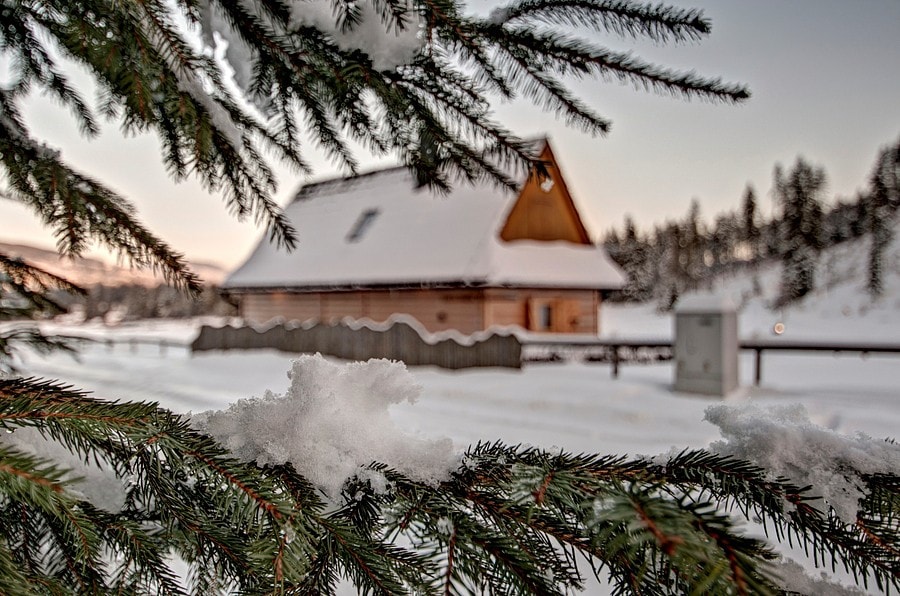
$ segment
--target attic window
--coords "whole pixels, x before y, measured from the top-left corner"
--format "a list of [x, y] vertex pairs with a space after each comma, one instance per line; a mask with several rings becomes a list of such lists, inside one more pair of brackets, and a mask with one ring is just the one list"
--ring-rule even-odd
[[379, 213], [379, 209], [369, 209], [360, 214], [346, 238], [346, 242], [355, 242], [359, 241], [369, 228], [376, 217]]

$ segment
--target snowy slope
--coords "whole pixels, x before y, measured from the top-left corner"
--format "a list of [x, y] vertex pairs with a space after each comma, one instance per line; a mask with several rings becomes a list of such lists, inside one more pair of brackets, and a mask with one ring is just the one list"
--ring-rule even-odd
[[[873, 301], [866, 293], [867, 267], [870, 240], [866, 237], [846, 242], [822, 252], [815, 275], [817, 289], [798, 303], [783, 309], [771, 308], [778, 295], [781, 266], [778, 261], [761, 266], [757, 272], [748, 271], [714, 280], [707, 291], [730, 298], [740, 308], [739, 333], [742, 338], [773, 337], [773, 327], [778, 321], [784, 324], [783, 338], [856, 341], [868, 340], [900, 342], [900, 221], [895, 226], [895, 238], [884, 254], [885, 292], [881, 299]], [[615, 337], [670, 337], [672, 332], [670, 318], [655, 315], [655, 303], [638, 305], [605, 305], [601, 312], [603, 335]], [[754, 290], [755, 285], [761, 291], [758, 295]]]

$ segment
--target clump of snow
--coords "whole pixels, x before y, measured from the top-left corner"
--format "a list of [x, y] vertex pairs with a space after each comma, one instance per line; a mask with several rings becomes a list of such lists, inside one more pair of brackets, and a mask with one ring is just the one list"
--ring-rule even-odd
[[782, 559], [778, 564], [775, 571], [780, 580], [780, 587], [789, 592], [801, 594], [814, 594], [818, 596], [862, 596], [865, 592], [856, 588], [842, 585], [833, 580], [828, 574], [820, 571], [818, 578], [812, 576], [798, 563], [790, 559]]
[[59, 468], [72, 470], [63, 479], [73, 482], [68, 488], [77, 497], [85, 499], [98, 508], [114, 513], [121, 511], [124, 506], [127, 492], [124, 481], [118, 477], [110, 466], [100, 463], [85, 462], [81, 456], [71, 451], [59, 442], [45, 437], [35, 428], [24, 427], [0, 436], [0, 445], [4, 444], [25, 453], [50, 461]]
[[304, 355], [293, 361], [289, 376], [292, 382], [287, 392], [281, 396], [267, 391], [264, 397], [239, 400], [226, 410], [205, 412], [193, 417], [195, 425], [217, 439], [241, 460], [255, 462], [259, 465], [290, 463], [329, 498], [337, 502], [344, 482], [352, 477], [371, 480], [373, 476], [365, 472], [365, 467], [373, 462], [384, 463], [415, 480], [432, 484], [448, 478], [457, 461], [450, 439], [431, 440], [413, 436], [402, 430], [391, 418], [388, 410], [391, 405], [418, 400], [421, 389], [403, 363], [384, 360], [342, 364], [330, 362], [317, 354]]
[[721, 405], [709, 407], [704, 414], [706, 420], [719, 427], [724, 440], [712, 443], [709, 448], [716, 453], [748, 460], [766, 469], [774, 476], [783, 476], [799, 486], [812, 485], [814, 493], [843, 521], [849, 524], [855, 523], [859, 500], [865, 496], [864, 484], [859, 475], [879, 473], [896, 473], [900, 468], [900, 445], [882, 440], [875, 440], [862, 433], [850, 437], [811, 423], [806, 410], [801, 404], [762, 408], [751, 405], [740, 407]]
[[373, 493], [377, 495], [385, 495], [390, 493], [392, 489], [391, 483], [381, 471], [369, 468], [362, 468], [357, 471], [355, 475], [357, 481], [367, 484]]
[[510, 12], [508, 7], [503, 6], [492, 9], [489, 15], [488, 20], [492, 23], [501, 25], [505, 23], [509, 20], [509, 16]]
[[454, 534], [455, 528], [453, 521], [447, 517], [442, 517], [436, 521], [436, 528], [437, 532], [444, 536], [450, 537]]

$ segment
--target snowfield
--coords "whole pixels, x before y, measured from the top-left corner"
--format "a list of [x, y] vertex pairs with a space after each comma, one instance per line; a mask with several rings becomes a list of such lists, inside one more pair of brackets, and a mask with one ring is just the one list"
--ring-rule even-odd
[[[416, 445], [436, 443], [449, 438], [458, 452], [474, 442], [498, 440], [582, 452], [655, 455], [688, 447], [706, 447], [723, 438], [719, 428], [704, 419], [707, 408], [717, 406], [804, 407], [809, 422], [800, 430], [826, 434], [828, 441], [810, 444], [803, 454], [809, 458], [823, 455], [816, 451], [834, 440], [850, 444], [862, 436], [880, 439], [900, 436], [900, 356], [812, 355], [765, 354], [762, 386], [752, 387], [752, 354], [741, 355], [742, 387], [724, 399], [674, 393], [672, 363], [623, 365], [618, 379], [611, 379], [610, 365], [578, 362], [529, 364], [521, 370], [479, 369], [448, 371], [432, 367], [410, 367], [411, 379], [422, 387], [417, 401], [390, 404], [390, 425], [417, 439]], [[246, 352], [210, 352], [193, 355], [185, 348], [119, 344], [112, 347], [101, 344], [85, 344], [77, 361], [63, 353], [44, 357], [28, 354], [21, 364], [28, 374], [58, 379], [106, 398], [157, 401], [174, 411], [195, 413], [225, 409], [238, 399], [264, 396], [267, 390], [284, 394], [292, 384], [287, 374], [294, 356], [269, 350]], [[183, 339], [196, 331], [193, 323], [144, 324], [92, 331], [94, 335]], [[815, 580], [822, 570], [814, 570], [799, 551], [788, 554], [802, 563], [812, 578], [803, 577], [800, 567], [782, 568], [781, 573], [793, 575], [793, 588], [811, 594], [853, 594]], [[607, 319], [638, 320], [636, 308], [606, 308]], [[646, 326], [661, 325], [651, 308], [646, 309]], [[588, 584], [587, 594], [607, 594], [607, 587]], [[841, 578], [828, 571], [829, 579]]]

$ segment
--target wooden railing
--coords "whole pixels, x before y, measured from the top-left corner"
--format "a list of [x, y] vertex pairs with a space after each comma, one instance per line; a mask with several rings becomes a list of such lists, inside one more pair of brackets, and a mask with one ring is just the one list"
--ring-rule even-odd
[[870, 353], [893, 354], [900, 354], [900, 343], [856, 342], [815, 341], [775, 340], [761, 340], [756, 339], [740, 341], [741, 350], [751, 350], [755, 352], [755, 361], [754, 384], [758, 386], [761, 382], [762, 368], [762, 355], [764, 351], [807, 352], [827, 352], [836, 353], [847, 352], [865, 355]]
[[[613, 378], [618, 378], [620, 363], [634, 359], [623, 357], [626, 350], [634, 353], [641, 349], [658, 350], [660, 360], [664, 360], [674, 354], [673, 340], [609, 339], [578, 339], [568, 340], [557, 338], [544, 339], [532, 337], [523, 341], [523, 349], [538, 347], [548, 350], [579, 351], [585, 354], [590, 359], [591, 350], [603, 350], [611, 364]], [[767, 340], [751, 339], [739, 341], [739, 349], [755, 352], [754, 384], [758, 386], [762, 378], [762, 354], [766, 351], [797, 352], [828, 352], [835, 353], [848, 352], [863, 355], [872, 353], [887, 354], [900, 354], [900, 343], [860, 342], [850, 342], [807, 340]]]
[[104, 337], [75, 334], [59, 334], [54, 337], [74, 342], [89, 343], [103, 345], [111, 349], [115, 346], [127, 346], [134, 352], [139, 345], [144, 345], [155, 346], [159, 348], [161, 354], [165, 354], [168, 348], [177, 348], [190, 349], [190, 342], [186, 341], [180, 341], [168, 338], [146, 337]]
[[[59, 336], [75, 341], [89, 342], [108, 346], [125, 345], [134, 350], [140, 345], [158, 346], [162, 355], [169, 348], [182, 348], [194, 351], [232, 349], [274, 348], [289, 351], [321, 351], [339, 357], [354, 359], [384, 357], [405, 360], [409, 364], [434, 364], [448, 368], [466, 368], [474, 366], [519, 367], [521, 362], [577, 356], [581, 360], [610, 363], [612, 377], [617, 378], [623, 363], [670, 360], [674, 355], [673, 341], [668, 339], [650, 339], [554, 337], [544, 338], [533, 335], [520, 339], [513, 336], [502, 336], [490, 341], [465, 345], [449, 340], [426, 346], [417, 333], [401, 324], [390, 333], [335, 328], [299, 331], [282, 327], [260, 332], [249, 328], [207, 328], [191, 343], [169, 339], [148, 337], [96, 337], [67, 334]], [[821, 353], [900, 354], [900, 343], [769, 339], [748, 339], [739, 341], [739, 349], [754, 352], [754, 384], [758, 386], [762, 379], [763, 352]]]
[[[582, 338], [561, 340], [557, 338], [550, 338], [546, 339], [534, 336], [522, 340], [524, 353], [536, 353], [536, 348], [553, 353], [567, 352], [571, 353], [580, 353], [583, 360], [598, 362], [611, 362], [613, 379], [618, 377], [620, 365], [624, 362], [635, 361], [662, 361], [672, 359], [673, 345], [670, 340], [625, 339], [619, 338], [605, 340], [594, 338]], [[652, 353], [641, 356], [641, 351], [648, 351]]]

